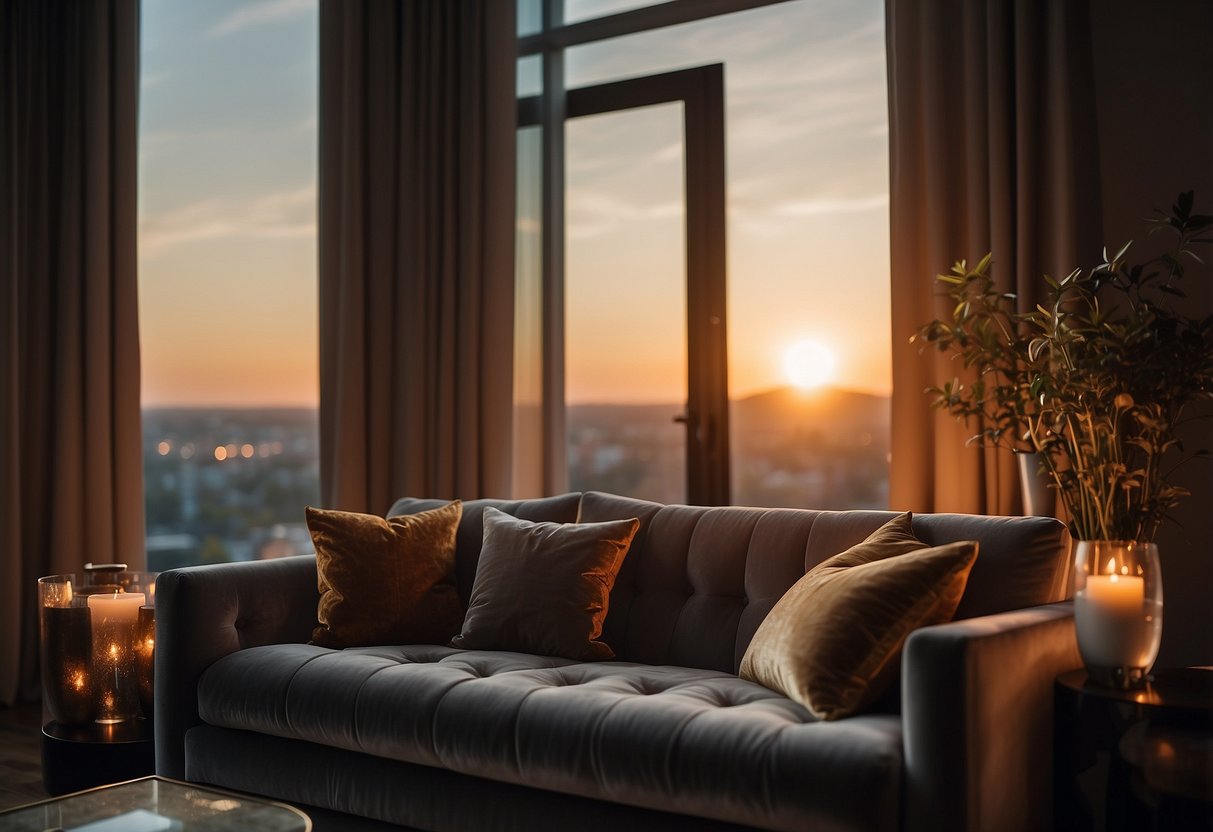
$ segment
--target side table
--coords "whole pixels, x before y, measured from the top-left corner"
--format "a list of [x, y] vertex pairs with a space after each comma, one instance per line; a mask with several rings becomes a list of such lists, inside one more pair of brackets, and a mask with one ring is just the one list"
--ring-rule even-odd
[[1124, 691], [1101, 687], [1088, 681], [1086, 670], [1069, 671], [1057, 677], [1054, 688], [1054, 786], [1055, 830], [1126, 832], [1130, 830], [1213, 830], [1213, 669], [1193, 668], [1157, 670], [1144, 688]]
[[46, 723], [42, 730], [42, 763], [43, 785], [48, 795], [57, 796], [155, 774], [154, 736], [151, 720], [139, 718], [112, 724], [95, 723], [84, 726], [65, 726], [53, 721]]

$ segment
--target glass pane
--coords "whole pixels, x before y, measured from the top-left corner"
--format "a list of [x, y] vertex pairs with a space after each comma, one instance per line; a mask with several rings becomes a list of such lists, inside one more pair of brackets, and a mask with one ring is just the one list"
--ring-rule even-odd
[[[889, 290], [887, 116], [882, 0], [798, 0], [573, 48], [565, 53], [570, 88], [719, 61], [725, 62], [728, 184], [729, 360], [733, 502], [835, 508], [883, 507], [887, 502], [888, 398], [892, 388]], [[828, 363], [822, 358], [788, 358], [801, 342], [813, 342], [832, 355], [833, 375], [817, 379], [802, 370]], [[650, 141], [639, 134], [625, 137], [613, 153], [625, 153], [630, 143]]]
[[517, 0], [517, 36], [523, 36], [537, 33], [542, 30], [542, 8], [543, 0]]
[[520, 98], [539, 95], [543, 92], [543, 59], [541, 55], [529, 55], [518, 59], [517, 69], [516, 95]]
[[191, 0], [149, 0], [142, 4], [139, 163], [139, 275], [145, 480], [149, 568], [155, 570], [191, 563], [249, 559], [311, 551], [302, 508], [319, 500], [317, 413], [318, 385], [316, 246], [317, 14], [316, 2], [279, 3], [270, 8], [235, 2], [196, 3]]
[[595, 489], [666, 502], [685, 501], [685, 429], [671, 420], [685, 408], [687, 368], [682, 118], [681, 103], [574, 119], [566, 125], [566, 380], [569, 474], [571, 490]]
[[571, 23], [576, 21], [601, 17], [633, 9], [658, 4], [653, 0], [565, 0], [564, 19], [566, 23]]
[[540, 496], [543, 491], [543, 416], [541, 408], [543, 392], [542, 319], [542, 130], [538, 127], [528, 127], [517, 131], [516, 264], [515, 327], [513, 495], [518, 498]]

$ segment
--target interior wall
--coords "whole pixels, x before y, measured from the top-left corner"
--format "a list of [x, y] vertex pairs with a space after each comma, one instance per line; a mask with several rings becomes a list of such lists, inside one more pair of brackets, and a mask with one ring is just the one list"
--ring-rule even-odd
[[[1142, 218], [1155, 208], [1168, 209], [1180, 191], [1195, 190], [1198, 213], [1213, 214], [1213, 35], [1213, 4], [1205, 0], [1177, 0], [1146, 4], [1133, 0], [1096, 0], [1091, 3], [1105, 241], [1111, 246], [1133, 239], [1139, 255], [1159, 248], [1144, 238]], [[1164, 578], [1164, 617], [1163, 640], [1158, 666], [1213, 665], [1213, 459], [1192, 461], [1177, 472], [1175, 480], [1193, 492], [1178, 512], [1178, 525], [1169, 523], [1158, 538]], [[1213, 266], [1191, 271], [1185, 280], [1192, 311], [1205, 316], [1213, 312]], [[1213, 419], [1193, 426], [1185, 435], [1186, 448], [1213, 448]], [[1213, 248], [1207, 247], [1202, 257], [1213, 264]]]

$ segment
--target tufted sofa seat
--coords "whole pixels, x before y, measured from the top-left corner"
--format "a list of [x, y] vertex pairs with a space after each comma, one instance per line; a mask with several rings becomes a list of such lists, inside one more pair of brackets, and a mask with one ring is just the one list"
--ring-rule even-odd
[[[438, 645], [389, 645], [337, 651], [305, 644], [315, 620], [316, 578], [314, 557], [164, 572], [158, 585], [157, 768], [160, 773], [422, 829], [632, 828], [843, 830], [1044, 828], [1048, 818], [1050, 693], [1053, 675], [1078, 663], [1066, 594], [1069, 537], [1053, 519], [916, 515], [914, 531], [927, 544], [977, 538], [981, 549], [955, 622], [914, 632], [903, 655], [901, 684], [874, 712], [831, 722], [818, 721], [796, 702], [735, 675], [742, 656], [761, 620], [787, 588], [815, 564], [860, 540], [891, 517], [891, 513], [668, 506], [591, 492], [523, 502], [467, 502], [457, 541], [457, 580], [466, 603], [478, 558], [484, 505], [530, 519], [590, 521], [638, 517], [642, 522], [611, 596], [604, 636], [621, 660], [593, 663], [507, 652], [465, 651]], [[443, 501], [402, 499], [388, 514], [420, 512]]]
[[[760, 816], [771, 829], [807, 829], [828, 805], [853, 828], [895, 828], [902, 740], [901, 721], [896, 715], [873, 715], [835, 722], [815, 722], [802, 707], [761, 686], [719, 671], [618, 662], [586, 663], [513, 653], [463, 652], [441, 647], [367, 648], [339, 652], [303, 645], [247, 649], [224, 659], [204, 675], [199, 690], [200, 717], [209, 725], [301, 740], [521, 785], [538, 785], [561, 792], [744, 823]], [[857, 805], [836, 798], [859, 792], [869, 798]], [[766, 805], [769, 794], [786, 794], [789, 798]]]

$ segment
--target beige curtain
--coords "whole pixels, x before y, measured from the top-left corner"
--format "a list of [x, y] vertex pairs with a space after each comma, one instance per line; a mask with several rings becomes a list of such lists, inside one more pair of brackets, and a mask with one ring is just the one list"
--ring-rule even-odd
[[1092, 265], [1100, 250], [1100, 208], [1089, 21], [1085, 0], [886, 0], [890, 111], [891, 237], [893, 356], [891, 506], [901, 509], [998, 514], [1018, 514], [1021, 504], [1014, 459], [1010, 453], [965, 447], [964, 439], [978, 431], [930, 408], [924, 389], [961, 373], [957, 365], [938, 352], [920, 353], [907, 340], [920, 325], [951, 310], [937, 294], [934, 276], [964, 257], [972, 264], [988, 251], [994, 252], [996, 278], [1029, 309], [1040, 299], [1041, 274], [1063, 275], [1079, 264]]
[[401, 495], [468, 498], [509, 494], [512, 395], [515, 117], [514, 69], [516, 54], [514, 3], [447, 0], [349, 2], [322, 0], [320, 59], [320, 251], [321, 481], [326, 506], [381, 513]]
[[0, 703], [35, 698], [37, 689], [36, 578], [50, 574], [80, 572], [84, 562], [120, 561], [141, 569], [145, 563], [140, 418], [140, 381], [136, 283], [136, 153], [139, 0], [8, 0], [0, 6], [0, 560], [5, 566], [0, 585]]

